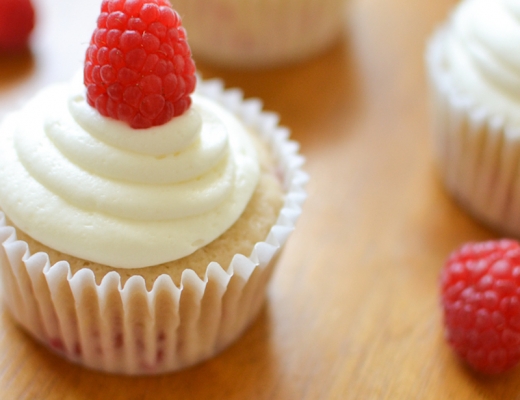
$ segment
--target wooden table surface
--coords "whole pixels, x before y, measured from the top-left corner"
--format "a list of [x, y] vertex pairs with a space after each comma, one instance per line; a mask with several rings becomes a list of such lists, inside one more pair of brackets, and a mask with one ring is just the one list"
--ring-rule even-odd
[[[444, 19], [456, 0], [351, 0], [345, 18], [345, 33], [335, 46], [318, 58], [290, 68], [252, 72], [226, 71], [198, 62], [199, 69], [206, 78], [222, 77], [229, 86], [240, 86], [248, 97], [262, 97], [267, 109], [279, 112], [283, 124], [289, 127], [307, 159], [306, 169], [311, 177], [304, 212], [275, 272], [261, 315], [243, 337], [216, 358], [182, 372], [162, 376], [133, 378], [105, 375], [70, 364], [47, 351], [18, 329], [4, 309], [0, 307], [0, 399], [459, 399], [520, 399], [520, 369], [491, 379], [471, 373], [457, 361], [443, 340], [437, 289], [438, 273], [447, 254], [462, 242], [496, 237], [466, 215], [445, 193], [439, 179], [431, 149], [423, 56], [425, 42], [434, 27]], [[68, 79], [79, 67], [99, 8], [96, 0], [35, 0], [39, 19], [30, 54], [0, 58], [0, 115], [12, 109], [47, 83]]]

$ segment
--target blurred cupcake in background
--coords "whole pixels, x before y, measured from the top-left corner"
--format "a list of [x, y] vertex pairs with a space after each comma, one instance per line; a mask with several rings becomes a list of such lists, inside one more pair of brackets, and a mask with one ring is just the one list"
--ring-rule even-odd
[[183, 23], [189, 33], [190, 44], [195, 58], [203, 60], [220, 66], [240, 68], [261, 68], [279, 66], [301, 61], [316, 55], [325, 50], [339, 37], [344, 23], [345, 8], [346, 0], [170, 0], [183, 19]]
[[520, 236], [520, 56], [518, 49], [520, 41], [520, 0], [467, 0], [460, 3], [454, 10], [448, 22], [438, 29], [429, 43], [426, 62], [430, 84], [434, 127], [433, 131], [437, 155], [445, 183], [449, 191], [466, 210], [488, 225], [504, 233]]

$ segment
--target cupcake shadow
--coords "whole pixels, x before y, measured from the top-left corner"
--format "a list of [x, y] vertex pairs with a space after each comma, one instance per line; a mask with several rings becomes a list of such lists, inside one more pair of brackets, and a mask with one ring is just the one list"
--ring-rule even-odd
[[[425, 179], [417, 189], [415, 197], [417, 200], [414, 207], [409, 211], [410, 227], [406, 233], [413, 242], [415, 247], [438, 260], [437, 266], [440, 267], [450, 252], [459, 245], [468, 241], [476, 241], [489, 240], [496, 237], [496, 233], [466, 212], [445, 188], [438, 167], [435, 163], [430, 163], [425, 173]], [[447, 225], [451, 228], [446, 230]]]

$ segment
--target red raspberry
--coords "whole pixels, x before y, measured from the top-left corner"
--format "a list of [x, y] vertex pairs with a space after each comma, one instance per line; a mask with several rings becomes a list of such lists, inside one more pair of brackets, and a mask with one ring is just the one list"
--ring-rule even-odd
[[442, 302], [447, 339], [457, 354], [476, 370], [487, 373], [500, 373], [512, 367], [520, 360], [520, 245], [517, 241], [503, 239], [478, 243], [468, 243], [452, 253], [448, 259], [441, 274]]
[[16, 52], [25, 49], [27, 46], [29, 37], [34, 27], [35, 21], [35, 14], [33, 6], [30, 0], [0, 0], [0, 51], [11, 52]]
[[141, 129], [164, 124], [176, 116], [183, 114], [191, 104], [190, 95], [195, 87], [195, 67], [179, 15], [172, 9], [168, 0], [103, 0], [99, 17], [86, 56], [84, 68], [84, 82], [87, 88], [87, 99], [89, 104], [94, 107], [103, 115], [127, 122], [132, 128]]

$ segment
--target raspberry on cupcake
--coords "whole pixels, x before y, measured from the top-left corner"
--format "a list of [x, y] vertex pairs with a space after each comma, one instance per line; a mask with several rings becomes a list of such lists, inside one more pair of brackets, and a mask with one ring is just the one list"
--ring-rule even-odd
[[138, 1], [116, 2], [104, 1], [86, 56], [84, 71], [84, 81], [87, 88], [87, 101], [103, 115], [126, 122], [136, 130], [164, 124], [174, 117], [182, 114], [189, 108], [191, 101], [189, 95], [195, 90], [195, 67], [179, 15], [171, 8], [166, 0], [151, 2], [142, 0]]

